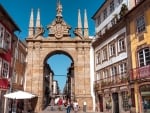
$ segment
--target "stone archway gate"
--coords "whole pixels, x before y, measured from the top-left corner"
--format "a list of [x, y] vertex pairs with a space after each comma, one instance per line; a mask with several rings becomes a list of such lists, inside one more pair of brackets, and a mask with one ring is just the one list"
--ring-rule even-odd
[[82, 107], [84, 101], [86, 101], [87, 105], [87, 110], [92, 110], [93, 104], [93, 100], [91, 95], [90, 76], [90, 50], [91, 40], [88, 35], [88, 28], [86, 12], [85, 10], [84, 24], [84, 28], [82, 28], [81, 22], [80, 11], [78, 14], [78, 26], [75, 30], [74, 32], [75, 36], [74, 38], [70, 37], [69, 30], [71, 29], [69, 25], [67, 25], [65, 21], [64, 21], [61, 13], [62, 9], [61, 10], [62, 6], [60, 3], [57, 3], [57, 14], [55, 19], [54, 20], [51, 24], [47, 26], [48, 32], [49, 30], [48, 37], [44, 37], [43, 34], [44, 34], [44, 30], [41, 26], [40, 21], [40, 11], [38, 10], [37, 14], [36, 27], [34, 27], [33, 14], [33, 9], [31, 12], [29, 28], [29, 34], [27, 38], [26, 39], [28, 52], [27, 59], [26, 77], [26, 81], [25, 90], [33, 93], [37, 95], [38, 97], [37, 102], [35, 108], [35, 112], [39, 112], [41, 111], [43, 107], [42, 102], [43, 104], [43, 73], [44, 61], [47, 56], [52, 52], [57, 51], [63, 51], [70, 55], [74, 63], [74, 68], [75, 90], [75, 96], [78, 101], [80, 106]]

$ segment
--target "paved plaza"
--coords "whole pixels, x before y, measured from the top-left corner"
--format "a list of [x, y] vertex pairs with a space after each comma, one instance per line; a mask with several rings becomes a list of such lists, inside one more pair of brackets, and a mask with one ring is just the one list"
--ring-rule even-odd
[[[59, 112], [58, 107], [59, 106], [54, 106], [53, 110], [51, 110], [51, 106], [49, 106], [46, 108], [41, 112], [39, 113], [67, 113], [66, 110], [67, 109], [63, 107], [61, 112], [60, 110]], [[84, 112], [81, 110], [79, 110], [78, 113], [84, 113], [86, 112]], [[74, 113], [74, 111], [72, 109], [70, 113]], [[94, 113], [96, 112], [91, 112], [90, 113]], [[88, 112], [85, 113], [89, 113], [89, 112]]]

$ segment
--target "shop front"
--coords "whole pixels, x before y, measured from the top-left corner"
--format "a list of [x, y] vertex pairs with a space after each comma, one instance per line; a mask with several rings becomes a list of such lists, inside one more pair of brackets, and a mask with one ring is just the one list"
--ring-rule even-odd
[[9, 84], [8, 79], [2, 78], [0, 78], [0, 113], [3, 113], [4, 112], [5, 104], [5, 100], [4, 96], [7, 92], [9, 88]]
[[150, 113], [150, 84], [147, 84], [140, 86], [139, 90], [140, 88], [140, 92], [142, 103], [141, 107], [142, 111], [141, 109], [142, 113]]

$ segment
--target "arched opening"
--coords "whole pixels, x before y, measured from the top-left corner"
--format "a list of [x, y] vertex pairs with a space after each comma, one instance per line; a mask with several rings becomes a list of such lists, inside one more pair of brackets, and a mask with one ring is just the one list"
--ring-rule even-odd
[[43, 70], [44, 68], [43, 75], [43, 80], [44, 98], [44, 106], [46, 107], [50, 102], [53, 98], [55, 100], [55, 104], [57, 104], [57, 98], [60, 97], [64, 99], [64, 100], [68, 98], [71, 99], [75, 98], [73, 97], [73, 93], [74, 75], [74, 65], [72, 57], [67, 53], [64, 51], [57, 50], [52, 52], [47, 55], [44, 61]]

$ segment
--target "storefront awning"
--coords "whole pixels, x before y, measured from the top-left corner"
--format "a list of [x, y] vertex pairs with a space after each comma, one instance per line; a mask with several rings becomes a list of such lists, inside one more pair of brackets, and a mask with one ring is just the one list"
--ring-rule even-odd
[[0, 89], [8, 89], [9, 88], [9, 84], [8, 79], [2, 78], [0, 78]]

